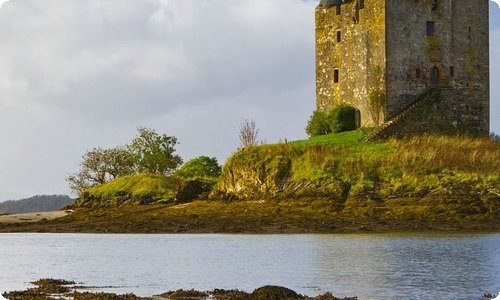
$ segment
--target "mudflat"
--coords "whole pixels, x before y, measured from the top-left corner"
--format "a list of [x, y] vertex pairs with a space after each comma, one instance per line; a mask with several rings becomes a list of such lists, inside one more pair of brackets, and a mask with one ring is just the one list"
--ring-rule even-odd
[[[17, 217], [18, 223], [3, 223], [0, 219], [0, 232], [103, 233], [343, 233], [439, 231], [444, 232], [500, 232], [500, 221], [495, 210], [491, 215], [486, 212], [471, 213], [457, 210], [463, 205], [449, 199], [429, 198], [430, 204], [425, 205], [422, 201], [411, 199], [393, 199], [385, 209], [369, 206], [346, 209], [333, 204], [331, 199], [298, 199], [254, 201], [235, 201], [231, 202], [198, 200], [188, 204], [173, 204], [127, 205], [116, 207], [75, 208], [73, 212], [61, 212], [50, 220], [40, 214], [38, 222], [27, 217]], [[443, 205], [441, 200], [451, 202]]]
[[29, 223], [33, 223], [38, 222], [44, 220], [52, 220], [63, 217], [67, 216], [73, 212], [69, 210], [67, 211], [61, 211], [39, 212], [32, 213], [14, 214], [0, 215], [0, 224], [10, 224]]

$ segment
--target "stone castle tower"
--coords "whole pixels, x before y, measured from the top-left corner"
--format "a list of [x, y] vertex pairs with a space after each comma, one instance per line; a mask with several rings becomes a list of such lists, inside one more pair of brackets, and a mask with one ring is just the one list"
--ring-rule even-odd
[[469, 132], [477, 134], [489, 134], [489, 0], [321, 0], [316, 9], [316, 63], [317, 85], [317, 110], [325, 111], [340, 103], [346, 103], [358, 108], [358, 124], [362, 126], [391, 125], [391, 131], [404, 135], [413, 133], [434, 131]]

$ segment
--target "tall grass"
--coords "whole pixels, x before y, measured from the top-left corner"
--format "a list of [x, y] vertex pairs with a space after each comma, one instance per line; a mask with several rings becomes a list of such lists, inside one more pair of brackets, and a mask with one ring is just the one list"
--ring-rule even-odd
[[[399, 191], [415, 192], [452, 186], [465, 182], [477, 189], [487, 187], [495, 191], [500, 189], [500, 143], [491, 139], [462, 136], [447, 136], [427, 135], [398, 140], [394, 139], [384, 142], [364, 142], [364, 131], [355, 131], [312, 138], [308, 140], [255, 147], [239, 151], [228, 160], [223, 173], [223, 181], [230, 174], [232, 182], [225, 181], [226, 186], [233, 184], [243, 186], [259, 182], [263, 185], [268, 181], [292, 181], [338, 180], [363, 189], [385, 185], [389, 194]], [[280, 178], [270, 178], [276, 174], [280, 174]], [[262, 192], [262, 188], [255, 186]], [[279, 166], [280, 170], [274, 170]]]
[[465, 136], [445, 136], [425, 135], [422, 136], [399, 140], [392, 140], [387, 143], [398, 150], [391, 156], [395, 161], [416, 172], [423, 167], [454, 170], [466, 172], [472, 172], [487, 175], [500, 175], [500, 142], [485, 138], [476, 138]]

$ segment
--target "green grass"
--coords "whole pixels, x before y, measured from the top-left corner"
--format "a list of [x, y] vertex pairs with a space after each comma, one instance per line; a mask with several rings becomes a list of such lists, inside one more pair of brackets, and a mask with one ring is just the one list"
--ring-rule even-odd
[[487, 138], [480, 138], [464, 136], [449, 136], [427, 135], [410, 138], [380, 142], [365, 142], [364, 137], [366, 130], [355, 131], [316, 137], [311, 139], [242, 149], [234, 154], [225, 165], [219, 189], [241, 199], [268, 197], [294, 197], [305, 190], [309, 196], [323, 196], [348, 192], [341, 185], [348, 186], [350, 195], [371, 195], [378, 198], [406, 197], [434, 192], [445, 194], [468, 193], [472, 195], [494, 193], [500, 193], [500, 143]]
[[[213, 202], [196, 201], [186, 206], [173, 208], [175, 193], [180, 183], [174, 179], [158, 175], [140, 174], [123, 177], [101, 186], [89, 190], [90, 200], [108, 201], [107, 209], [88, 210], [74, 216], [81, 216], [85, 220], [100, 220], [95, 229], [100, 224], [111, 224], [114, 230], [138, 231], [251, 232], [320, 232], [366, 224], [377, 223], [376, 227], [404, 228], [437, 228], [442, 225], [461, 224], [465, 227], [485, 221], [494, 222], [500, 218], [500, 143], [489, 139], [460, 136], [425, 136], [381, 142], [365, 142], [363, 130], [312, 138], [307, 140], [245, 148], [238, 151], [230, 157], [224, 167], [220, 182], [212, 196]], [[122, 199], [146, 198], [152, 202], [159, 201], [170, 205], [158, 208], [126, 208], [138, 211], [128, 214], [121, 208], [112, 208], [115, 203], [123, 204]]]
[[277, 144], [263, 145], [255, 148], [270, 148], [287, 146], [291, 148], [300, 149], [323, 146], [333, 150], [336, 149], [343, 150], [351, 156], [355, 155], [364, 156], [381, 156], [393, 152], [394, 148], [386, 143], [380, 142], [367, 142], [364, 140], [365, 136], [371, 129], [363, 128], [362, 129], [354, 131], [345, 132], [313, 137], [305, 140], [292, 141], [286, 144], [282, 143]]
[[149, 199], [149, 201], [167, 201], [175, 197], [177, 189], [179, 183], [177, 179], [160, 175], [152, 174], [133, 174], [131, 175], [123, 176], [102, 185], [91, 188], [86, 191], [86, 197], [103, 201], [111, 199], [114, 200], [117, 198], [145, 199]]
[[299, 140], [290, 142], [290, 144], [295, 145], [307, 145], [330, 144], [335, 144], [353, 146], [357, 146], [363, 141], [366, 131], [365, 129], [362, 130], [352, 131], [319, 136], [314, 137], [304, 140]]
[[[11, 225], [0, 225], [0, 231], [99, 232], [247, 232], [260, 233], [335, 232], [437, 230], [490, 230], [498, 232], [500, 225], [500, 142], [488, 139], [463, 136], [439, 136], [431, 135], [381, 142], [364, 142], [364, 130], [317, 137], [306, 140], [240, 149], [230, 157], [224, 167], [221, 179], [210, 201], [196, 201], [179, 205], [173, 200], [180, 185], [179, 179], [157, 175], [139, 174], [122, 177], [103, 185], [89, 189], [80, 201], [99, 204], [78, 206], [73, 214], [61, 219], [33, 224]], [[151, 205], [134, 205], [140, 203]]]
[[383, 156], [395, 151], [394, 147], [385, 143], [376, 141], [372, 142], [367, 142], [364, 140], [365, 136], [370, 130], [362, 127], [362, 129], [354, 131], [338, 133], [327, 135], [314, 137], [306, 140], [300, 140], [291, 142], [290, 145], [294, 146], [303, 147], [325, 146], [329, 146], [333, 148], [340, 147], [344, 148], [350, 157], [356, 156], [363, 157], [369, 157], [371, 158]]

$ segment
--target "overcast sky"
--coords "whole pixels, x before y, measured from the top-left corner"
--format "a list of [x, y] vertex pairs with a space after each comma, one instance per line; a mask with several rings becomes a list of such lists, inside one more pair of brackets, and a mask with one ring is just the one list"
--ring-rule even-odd
[[[178, 153], [186, 160], [200, 155], [217, 156], [222, 163], [239, 145], [238, 128], [243, 119], [254, 119], [260, 129], [260, 138], [268, 142], [289, 139], [305, 138], [304, 127], [311, 112], [315, 109], [314, 62], [314, 8], [318, 1], [306, 0], [12, 0], [0, 1], [0, 31], [0, 201], [41, 194], [68, 193], [65, 177], [77, 169], [82, 153], [93, 147], [109, 147], [126, 143], [134, 137], [138, 126], [153, 128], [159, 132], [177, 136], [180, 142]], [[492, 130], [500, 133], [500, 7], [491, 3]]]

